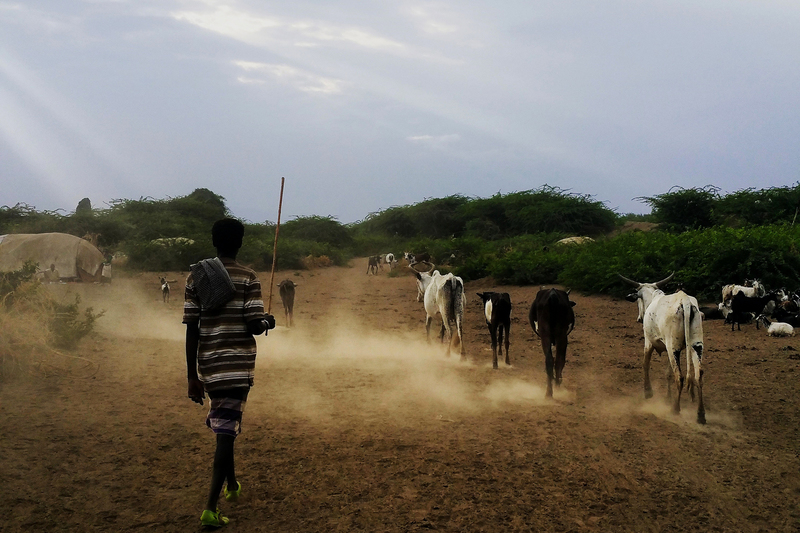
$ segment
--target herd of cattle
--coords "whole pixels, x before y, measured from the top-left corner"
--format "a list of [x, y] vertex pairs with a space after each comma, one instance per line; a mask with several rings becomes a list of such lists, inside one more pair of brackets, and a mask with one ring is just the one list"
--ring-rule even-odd
[[[790, 294], [784, 289], [767, 293], [759, 280], [746, 280], [744, 285], [726, 285], [722, 291], [722, 302], [713, 308], [701, 308], [696, 299], [680, 289], [671, 295], [661, 289], [673, 278], [674, 274], [654, 283], [635, 281], [618, 274], [619, 278], [635, 288], [625, 299], [637, 303], [638, 311], [637, 321], [643, 324], [644, 344], [643, 372], [645, 398], [651, 398], [653, 394], [649, 373], [652, 352], [667, 353], [670, 368], [667, 391], [675, 414], [680, 413], [681, 394], [685, 386], [693, 401], [697, 400], [697, 423], [706, 423], [703, 395], [703, 320], [723, 318], [733, 327], [748, 322], [767, 325], [769, 336], [793, 335], [793, 327], [800, 324], [800, 291]], [[569, 335], [575, 327], [574, 302], [569, 299], [569, 292], [554, 288], [541, 288], [530, 307], [528, 318], [533, 331], [540, 339], [544, 356], [547, 379], [546, 397], [553, 397], [553, 380], [557, 386], [561, 384]], [[463, 280], [452, 274], [441, 275], [428, 260], [414, 262], [412, 254], [409, 266], [416, 279], [418, 301], [423, 301], [426, 314], [426, 332], [429, 340], [431, 322], [437, 314], [441, 315], [442, 323], [440, 341], [448, 334], [450, 341], [446, 352], [455, 351], [465, 358], [462, 347], [463, 310], [466, 304]], [[502, 358], [505, 348], [505, 364], [510, 365], [509, 343], [512, 304], [509, 293], [477, 292], [483, 304], [485, 320], [490, 332], [494, 368], [498, 368], [498, 352]], [[681, 352], [685, 356], [685, 372], [681, 363]]]
[[[662, 290], [675, 273], [655, 283], [638, 282], [617, 274], [620, 279], [635, 289], [625, 299], [638, 304], [638, 322], [643, 324], [644, 344], [643, 372], [645, 398], [653, 396], [649, 373], [652, 351], [669, 354], [668, 397], [672, 399], [672, 411], [680, 413], [680, 399], [685, 383], [692, 400], [698, 400], [697, 422], [702, 424], [706, 422], [703, 398], [703, 320], [722, 319], [741, 330], [741, 324], [755, 322], [757, 329], [762, 324], [768, 327], [768, 335], [779, 336], [793, 335], [793, 328], [800, 326], [800, 290], [790, 293], [785, 288], [767, 293], [760, 280], [746, 280], [744, 285], [725, 285], [722, 290], [722, 302], [713, 307], [700, 307], [696, 299], [680, 289], [671, 295]], [[432, 321], [439, 314], [442, 322], [438, 340], [443, 343], [447, 334], [447, 356], [454, 352], [466, 359], [463, 347], [463, 321], [466, 298], [463, 279], [450, 273], [443, 275], [435, 267], [428, 254], [413, 254], [406, 252], [403, 256], [416, 280], [418, 302], [424, 302], [426, 334], [429, 341]], [[546, 397], [553, 397], [553, 380], [558, 387], [561, 383], [569, 336], [575, 326], [574, 302], [569, 299], [569, 291], [542, 288], [537, 294], [530, 308], [528, 317], [532, 330], [540, 339], [545, 361], [547, 380]], [[481, 299], [491, 339], [493, 369], [498, 369], [498, 354], [510, 365], [509, 349], [512, 302], [508, 293], [482, 292], [477, 294]], [[293, 309], [296, 284], [289, 278], [278, 284], [287, 326], [293, 326]], [[368, 273], [376, 274], [384, 263], [394, 270], [398, 261], [392, 253], [368, 257]], [[169, 281], [161, 277], [162, 292], [165, 302], [169, 297]], [[681, 365], [681, 352], [685, 353], [685, 373]]]

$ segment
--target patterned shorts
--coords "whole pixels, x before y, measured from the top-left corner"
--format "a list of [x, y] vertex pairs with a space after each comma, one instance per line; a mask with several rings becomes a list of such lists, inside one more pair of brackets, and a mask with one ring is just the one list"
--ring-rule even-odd
[[206, 425], [216, 434], [224, 434], [236, 437], [241, 431], [241, 422], [246, 400], [221, 397], [223, 398], [210, 398], [210, 409], [206, 419]]

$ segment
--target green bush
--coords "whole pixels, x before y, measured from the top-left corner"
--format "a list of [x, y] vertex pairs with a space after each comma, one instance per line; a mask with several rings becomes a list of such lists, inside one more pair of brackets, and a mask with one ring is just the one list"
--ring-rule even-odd
[[14, 293], [22, 284], [34, 280], [38, 269], [38, 263], [31, 261], [26, 261], [23, 266], [19, 270], [7, 272], [0, 272], [0, 302], [4, 302], [7, 306], [11, 306], [15, 301]]
[[711, 227], [714, 223], [713, 210], [719, 198], [718, 188], [710, 185], [703, 188], [694, 188], [684, 189], [676, 186], [666, 193], [650, 197], [641, 197], [640, 199], [651, 206], [654, 219], [668, 229], [675, 231], [683, 231]]
[[54, 303], [54, 316], [51, 322], [51, 330], [53, 334], [54, 342], [55, 346], [69, 349], [75, 347], [80, 340], [93, 331], [94, 325], [97, 319], [103, 316], [104, 312], [94, 313], [93, 308], [89, 307], [84, 310], [82, 319], [79, 308], [80, 300], [79, 295], [75, 295], [75, 301], [65, 304]]
[[574, 256], [566, 263], [558, 281], [589, 293], [611, 293], [622, 296], [628, 289], [617, 277], [617, 273], [638, 281], [653, 281], [664, 278], [671, 272], [675, 272], [674, 284], [680, 283], [688, 293], [706, 300], [719, 300], [722, 285], [742, 282], [747, 278], [760, 278], [769, 289], [785, 286], [795, 289], [800, 279], [800, 255], [796, 244], [800, 236], [800, 226], [773, 225], [738, 229], [730, 228], [715, 228], [686, 232], [679, 235], [659, 232], [632, 232], [585, 247], [578, 247]]

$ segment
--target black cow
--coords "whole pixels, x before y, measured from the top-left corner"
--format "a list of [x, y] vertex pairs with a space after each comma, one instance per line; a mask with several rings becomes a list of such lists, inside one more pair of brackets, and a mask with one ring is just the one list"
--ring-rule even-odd
[[493, 353], [493, 368], [498, 369], [498, 343], [500, 346], [500, 355], [503, 356], [503, 341], [505, 333], [505, 364], [510, 366], [509, 347], [512, 304], [508, 293], [484, 292], [476, 294], [481, 298], [484, 305], [484, 313], [486, 321], [491, 337], [491, 342]]
[[293, 327], [293, 307], [295, 295], [295, 289], [297, 286], [291, 279], [285, 279], [278, 284], [280, 297], [284, 308], [286, 322], [288, 327]]
[[[576, 303], [569, 300], [569, 292], [553, 288], [540, 290], [531, 306], [529, 320], [534, 332], [540, 337], [545, 358], [547, 378], [547, 386], [546, 397], [553, 397], [552, 383], [554, 376], [557, 387], [561, 385], [563, 368], [565, 364], [568, 336], [574, 328], [575, 318], [573, 307]], [[552, 350], [552, 346], [556, 346], [556, 356], [554, 361]]]

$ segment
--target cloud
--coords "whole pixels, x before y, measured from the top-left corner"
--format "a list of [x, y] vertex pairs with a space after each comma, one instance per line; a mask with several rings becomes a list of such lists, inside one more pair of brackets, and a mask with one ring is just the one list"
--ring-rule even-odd
[[[256, 74], [261, 74], [281, 83], [292, 86], [301, 91], [311, 93], [336, 94], [341, 93], [343, 84], [341, 80], [319, 76], [285, 64], [272, 64], [243, 61], [237, 61], [233, 63], [246, 72]], [[252, 84], [268, 84], [268, 79], [241, 76], [237, 78], [241, 83]]]
[[328, 43], [338, 43], [354, 45], [360, 48], [378, 51], [401, 53], [407, 52], [407, 48], [404, 44], [360, 28], [340, 26], [316, 21], [291, 21], [278, 17], [257, 15], [250, 12], [232, 8], [227, 5], [215, 5], [211, 2], [211, 9], [178, 11], [170, 13], [173, 18], [228, 37], [256, 45], [290, 43], [300, 47], [310, 47]]
[[413, 143], [422, 145], [433, 150], [443, 150], [449, 147], [461, 140], [461, 136], [457, 134], [446, 134], [437, 136], [427, 135], [407, 136], [408, 141]]
[[430, 35], [451, 35], [460, 31], [460, 24], [453, 21], [453, 15], [445, 10], [442, 5], [428, 4], [409, 5], [405, 10], [408, 15], [417, 25], [422, 31]]
[[201, 12], [197, 11], [188, 11], [172, 12], [172, 16], [175, 20], [184, 21], [207, 30], [240, 40], [247, 40], [251, 37], [260, 33], [267, 29], [279, 28], [283, 25], [280, 21], [274, 18], [257, 16], [243, 11], [236, 10], [226, 5], [222, 5], [213, 10]]

